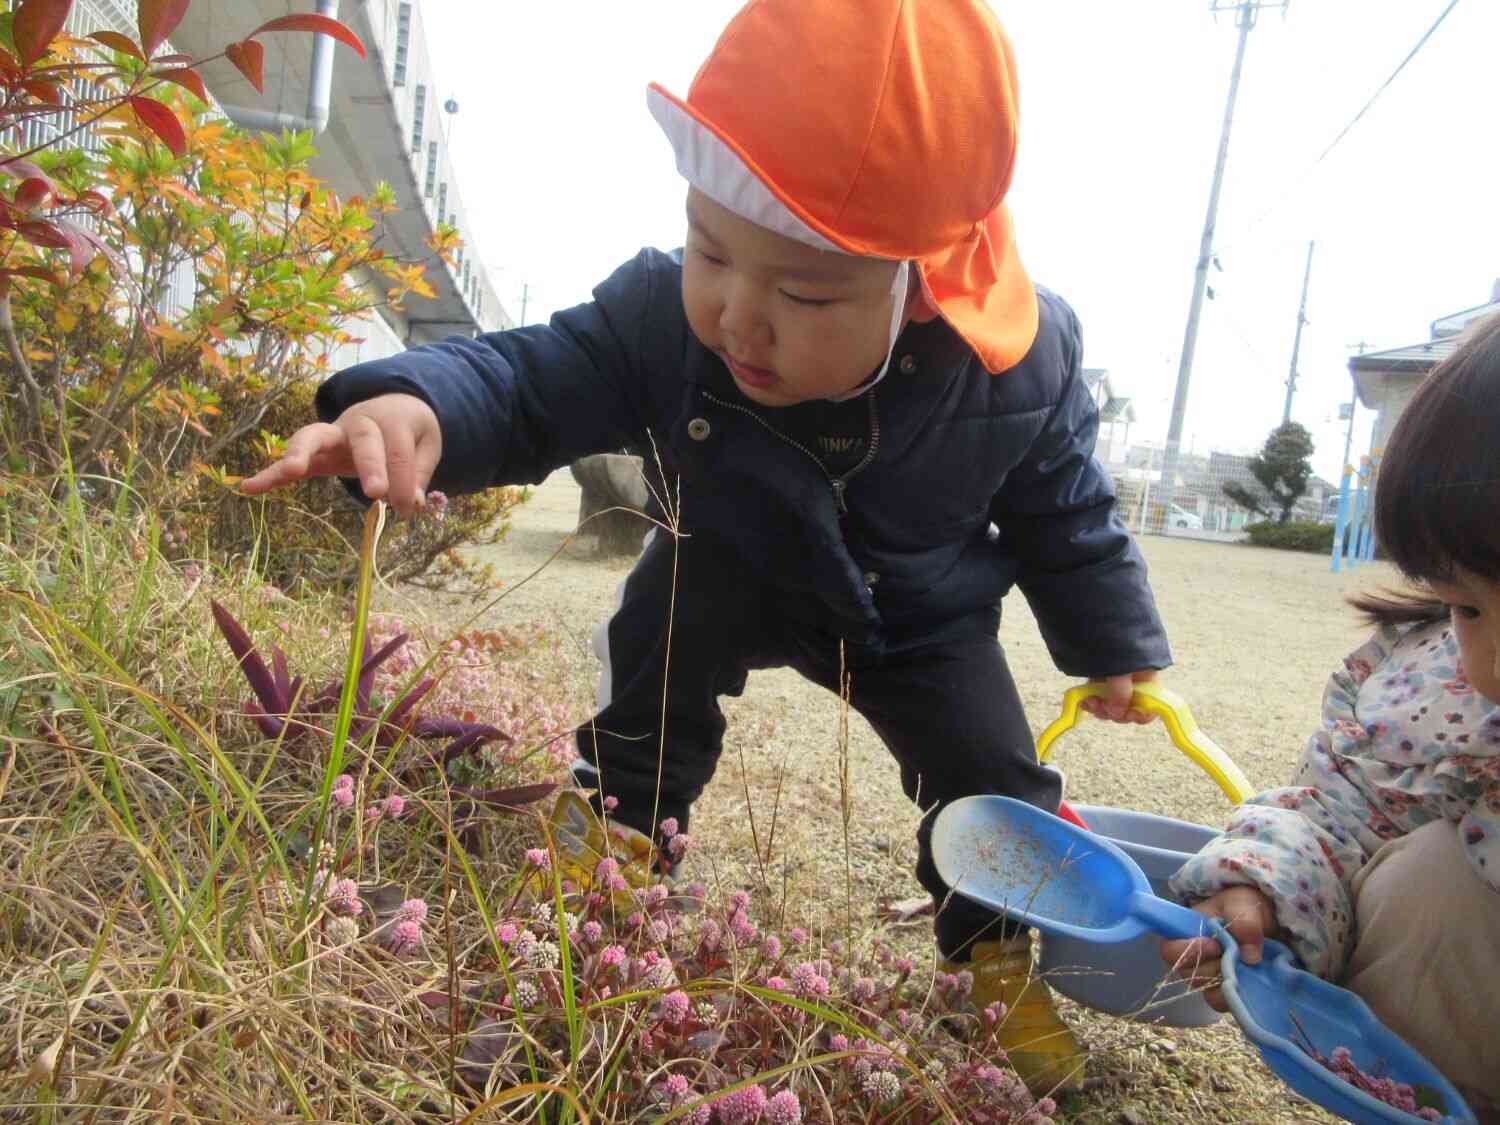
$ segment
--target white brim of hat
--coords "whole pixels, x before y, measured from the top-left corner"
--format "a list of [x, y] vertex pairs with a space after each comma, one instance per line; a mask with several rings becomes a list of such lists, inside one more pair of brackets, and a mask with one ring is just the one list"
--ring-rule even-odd
[[647, 88], [648, 109], [666, 135], [672, 147], [679, 173], [692, 186], [737, 216], [780, 235], [822, 251], [848, 254], [797, 217], [719, 136], [658, 88]]

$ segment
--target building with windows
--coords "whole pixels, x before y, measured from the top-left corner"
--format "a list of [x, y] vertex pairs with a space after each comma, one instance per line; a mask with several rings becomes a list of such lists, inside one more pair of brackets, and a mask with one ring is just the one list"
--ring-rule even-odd
[[[426, 277], [437, 293], [431, 300], [410, 294], [401, 310], [382, 309], [358, 335], [365, 337], [331, 357], [335, 367], [391, 354], [418, 343], [513, 326], [473, 244], [467, 214], [450, 158], [447, 124], [423, 33], [419, 3], [410, 0], [269, 0], [194, 0], [172, 37], [173, 49], [199, 57], [211, 56], [267, 20], [294, 12], [316, 12], [340, 19], [359, 35], [366, 48], [366, 58], [324, 36], [273, 33], [263, 37], [265, 94], [261, 94], [225, 59], [199, 68], [214, 100], [229, 118], [244, 128], [312, 130], [319, 153], [311, 170], [341, 196], [367, 195], [380, 181], [392, 185], [401, 209], [386, 218], [384, 237], [387, 252], [406, 260], [432, 260]], [[83, 30], [134, 29], [135, 0], [77, 0], [71, 22]], [[432, 258], [426, 242], [443, 223], [455, 227], [466, 242], [457, 259], [446, 267]]]
[[[74, 0], [63, 29], [70, 34], [81, 37], [100, 29], [134, 31], [136, 20], [135, 0]], [[68, 131], [77, 123], [76, 117], [68, 113], [27, 118], [17, 124], [17, 135], [12, 143], [13, 151], [20, 152], [47, 142]], [[90, 131], [83, 131], [63, 143], [91, 147], [98, 142]]]

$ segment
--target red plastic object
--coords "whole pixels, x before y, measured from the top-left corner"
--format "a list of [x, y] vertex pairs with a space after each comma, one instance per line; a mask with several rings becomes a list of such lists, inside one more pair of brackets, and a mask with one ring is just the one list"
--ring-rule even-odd
[[1073, 808], [1066, 800], [1061, 800], [1056, 814], [1062, 819], [1086, 831], [1090, 830], [1088, 824]]

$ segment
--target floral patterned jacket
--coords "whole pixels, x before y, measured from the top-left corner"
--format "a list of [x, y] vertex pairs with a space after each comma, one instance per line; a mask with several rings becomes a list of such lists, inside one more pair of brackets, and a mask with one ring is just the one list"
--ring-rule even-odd
[[1322, 728], [1310, 738], [1291, 785], [1259, 793], [1237, 809], [1224, 832], [1173, 876], [1172, 890], [1188, 902], [1203, 899], [1232, 884], [1254, 885], [1271, 899], [1293, 949], [1311, 971], [1335, 980], [1342, 975], [1355, 935], [1351, 880], [1382, 845], [1441, 817], [1459, 826], [1469, 861], [1481, 881], [1500, 893], [1500, 708], [1472, 689], [1460, 664], [1457, 643], [1447, 622], [1429, 625], [1384, 628], [1347, 658], [1324, 691]]

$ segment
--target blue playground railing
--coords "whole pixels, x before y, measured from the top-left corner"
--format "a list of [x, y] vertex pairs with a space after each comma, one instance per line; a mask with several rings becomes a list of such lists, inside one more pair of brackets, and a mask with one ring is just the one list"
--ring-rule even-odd
[[1375, 551], [1373, 495], [1379, 457], [1362, 457], [1359, 469], [1346, 465], [1343, 470], [1333, 540], [1331, 570], [1337, 573], [1341, 568], [1341, 560], [1351, 571], [1362, 561], [1372, 561]]

